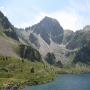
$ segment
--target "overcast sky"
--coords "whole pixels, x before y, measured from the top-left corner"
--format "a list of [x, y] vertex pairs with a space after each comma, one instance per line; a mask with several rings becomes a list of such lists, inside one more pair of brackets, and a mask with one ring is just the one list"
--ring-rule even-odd
[[82, 28], [86, 25], [89, 25], [90, 23], [90, 0], [0, 0], [0, 10], [6, 15], [13, 25], [17, 27], [21, 27], [26, 28], [24, 27], [30, 26], [37, 23], [38, 22], [43, 18], [46, 16], [47, 16], [57, 19], [61, 25], [64, 29], [69, 29], [74, 30], [74, 31]]

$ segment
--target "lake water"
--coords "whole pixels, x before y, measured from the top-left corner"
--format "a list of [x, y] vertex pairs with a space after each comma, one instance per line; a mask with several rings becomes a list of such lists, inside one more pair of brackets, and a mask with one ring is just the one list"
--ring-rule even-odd
[[59, 76], [57, 77], [56, 80], [50, 83], [45, 84], [41, 85], [31, 86], [26, 86], [24, 90], [90, 90], [90, 73], [86, 74], [74, 75], [70, 74]]

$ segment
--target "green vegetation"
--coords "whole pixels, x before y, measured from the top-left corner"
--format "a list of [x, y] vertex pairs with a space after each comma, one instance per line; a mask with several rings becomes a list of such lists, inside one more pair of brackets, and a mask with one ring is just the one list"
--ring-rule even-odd
[[[87, 44], [88, 41], [90, 41], [90, 30], [85, 30], [83, 29], [83, 30], [79, 30], [75, 32], [75, 34], [74, 37], [72, 39], [67, 45], [66, 47], [70, 49], [76, 49], [76, 48], [81, 48], [83, 45]], [[85, 41], [83, 42], [83, 41]], [[85, 42], [85, 43], [84, 43]]]
[[0, 22], [0, 36], [6, 37], [5, 36], [5, 34], [3, 32], [3, 28]]
[[16, 40], [19, 40], [14, 27], [9, 21], [7, 17], [3, 16], [5, 15], [0, 11], [0, 27], [1, 27], [2, 25], [3, 29], [0, 28], [0, 31], [2, 30], [5, 34], [10, 37]]
[[22, 60], [10, 57], [6, 57], [2, 56], [0, 58], [0, 88], [8, 87], [13, 86], [23, 86], [24, 84], [27, 85], [25, 84], [30, 85], [34, 85], [48, 82], [54, 79], [55, 73], [54, 74], [54, 69], [51, 67], [47, 65], [49, 64], [44, 64], [40, 62], [33, 62], [26, 60], [22, 61]]
[[57, 68], [55, 69], [57, 74], [78, 74], [90, 72], [90, 66], [86, 66], [82, 65], [84, 66], [79, 66], [69, 67]]
[[49, 52], [49, 54], [48, 52], [45, 58], [45, 59], [49, 64], [54, 65], [56, 62], [56, 58], [54, 54]]
[[72, 67], [66, 66], [62, 68], [54, 67], [56, 66], [51, 66], [46, 63], [40, 62], [36, 62], [38, 61], [33, 62], [29, 60], [25, 59], [24, 60], [22, 59], [18, 59], [10, 57], [0, 56], [0, 87], [1, 89], [7, 87], [13, 87], [18, 86], [16, 87], [21, 87], [25, 85], [35, 85], [39, 84], [46, 83], [54, 79], [57, 74], [65, 74], [69, 73], [76, 74], [88, 72], [90, 72], [90, 66], [89, 66], [82, 64], [78, 64]]
[[33, 61], [41, 61], [42, 59], [40, 54], [39, 51], [38, 51], [29, 45], [30, 46], [26, 45], [21, 45], [23, 44], [19, 45], [19, 49], [20, 47], [19, 52], [19, 53], [21, 57], [22, 58], [23, 58]]
[[4, 34], [1, 30], [0, 32], [0, 36], [4, 36]]
[[90, 40], [88, 44], [87, 44], [81, 48], [79, 49], [81, 50], [78, 50], [75, 57], [73, 62], [75, 63], [80, 62], [85, 63], [90, 65]]

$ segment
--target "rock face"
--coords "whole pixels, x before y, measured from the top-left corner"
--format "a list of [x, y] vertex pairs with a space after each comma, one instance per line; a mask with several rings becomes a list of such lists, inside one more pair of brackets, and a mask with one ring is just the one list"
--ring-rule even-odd
[[15, 28], [14, 27], [10, 22], [6, 16], [4, 16], [4, 15], [0, 10], [0, 22], [1, 26], [5, 29], [3, 29], [5, 34], [10, 37], [16, 40], [18, 40], [18, 37], [15, 31]]
[[[34, 45], [37, 49], [38, 50], [39, 50], [42, 56], [43, 57], [45, 58], [49, 52], [52, 52], [55, 56], [56, 57], [55, 62], [56, 64], [58, 61], [62, 61], [60, 62], [63, 63], [71, 59], [67, 57], [70, 57], [70, 53], [72, 52], [76, 52], [73, 50], [80, 48], [83, 44], [88, 38], [89, 40], [90, 36], [89, 26], [87, 26], [84, 28], [82, 29], [84, 30], [79, 30], [75, 32], [74, 32], [70, 30], [63, 30], [63, 29], [60, 25], [56, 19], [53, 19], [49, 17], [45, 17], [45, 18], [38, 23], [39, 24], [34, 25], [31, 27], [25, 29], [24, 32], [25, 33], [30, 33], [30, 34], [25, 36], [25, 37], [28, 36], [27, 38], [29, 37], [28, 43], [29, 42]], [[26, 38], [23, 39], [27, 40]]]
[[10, 22], [8, 21], [7, 17], [5, 17], [3, 13], [0, 11], [0, 24], [2, 24], [2, 26], [6, 29], [10, 28], [12, 26]]
[[37, 47], [40, 48], [40, 45], [37, 37], [32, 33], [30, 33], [29, 39], [31, 42], [32, 43]]
[[63, 44], [67, 44], [71, 41], [74, 36], [74, 32], [70, 30], [66, 30], [64, 31]]
[[[40, 51], [38, 51], [32, 47], [30, 43], [28, 43], [28, 42], [30, 38], [31, 43], [35, 43], [38, 47], [39, 45], [36, 43], [38, 42], [36, 37], [35, 37], [33, 33], [28, 35], [28, 34], [24, 32], [26, 31], [22, 29], [14, 28], [14, 27], [4, 15], [1, 11], [0, 14], [0, 56], [4, 56], [8, 57], [7, 56], [20, 58], [24, 58], [29, 59], [33, 61], [38, 60], [36, 61], [41, 61], [42, 59], [41, 60], [41, 56], [39, 52]], [[26, 41], [28, 45], [23, 45], [23, 44], [22, 42], [20, 42], [19, 38], [22, 38], [23, 41], [27, 40]], [[22, 53], [24, 53], [24, 47], [26, 47], [26, 51], [24, 57]], [[22, 45], [19, 45], [21, 44], [22, 43]]]
[[73, 49], [80, 48], [84, 45], [82, 44], [86, 44], [84, 42], [90, 41], [90, 27], [89, 26], [84, 28], [83, 29], [83, 30], [76, 31], [73, 38], [72, 39], [68, 44], [66, 47], [69, 49]]
[[90, 31], [90, 25], [86, 25], [83, 29], [85, 31]]
[[[63, 28], [62, 28], [57, 20], [49, 17], [45, 17], [45, 18], [38, 23], [39, 24], [34, 25], [31, 27], [26, 28], [25, 31], [28, 33], [30, 33], [29, 37], [29, 41], [27, 42], [29, 42], [39, 50], [42, 56], [42, 57], [46, 58], [45, 57], [47, 54], [48, 53], [50, 52], [55, 53], [54, 51], [59, 49], [54, 49], [58, 47], [61, 43], [62, 45], [64, 35], [64, 31]], [[55, 61], [57, 61], [60, 59], [56, 58], [59, 59]], [[60, 55], [61, 54], [57, 55], [60, 56]]]
[[64, 30], [63, 29], [58, 22], [58, 21], [49, 17], [45, 17], [42, 21], [39, 21], [41, 22], [31, 27], [32, 31], [37, 34], [41, 34], [40, 35], [47, 44], [50, 45], [51, 41], [49, 40], [51, 40], [56, 43], [58, 44], [62, 43], [63, 38], [63, 34]]
[[54, 54], [49, 52], [49, 54], [48, 52], [45, 58], [45, 59], [49, 64], [54, 65], [56, 62], [56, 58]]
[[75, 32], [74, 32], [70, 30], [63, 30], [62, 26], [60, 26], [59, 22], [55, 19], [49, 17], [45, 17], [44, 19], [39, 22], [39, 23], [27, 28], [24, 31], [24, 29], [20, 31], [20, 30], [18, 31], [17, 29], [18, 34], [19, 33], [18, 35], [22, 40], [23, 41], [26, 43], [31, 45], [37, 49], [41, 54], [44, 59], [50, 51], [50, 53], [52, 52], [54, 56], [55, 54], [56, 59], [54, 60], [55, 62], [53, 63], [59, 63], [57, 62], [61, 61], [61, 63], [66, 63], [64, 62], [71, 61], [69, 62], [73, 61], [70, 59], [74, 59], [71, 57], [75, 55], [72, 54], [74, 53], [84, 45], [88, 43], [89, 41], [90, 43], [90, 27], [89, 25], [85, 27], [81, 30], [79, 30]]
[[80, 63], [90, 64], [90, 42], [89, 45], [86, 45], [79, 50], [78, 51], [76, 54], [76, 55], [73, 62], [75, 63], [82, 62]]
[[21, 45], [19, 46], [20, 48], [20, 56], [23, 58], [25, 58], [34, 62], [35, 61], [41, 61], [42, 59], [40, 53], [35, 49], [30, 46], [25, 45]]

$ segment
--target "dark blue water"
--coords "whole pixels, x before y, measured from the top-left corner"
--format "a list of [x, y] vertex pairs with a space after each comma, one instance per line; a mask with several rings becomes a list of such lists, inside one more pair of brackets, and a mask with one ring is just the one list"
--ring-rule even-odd
[[90, 90], [90, 73], [86, 74], [74, 75], [69, 74], [60, 76], [57, 77], [56, 80], [50, 83], [41, 85], [33, 86], [26, 86], [24, 90]]

